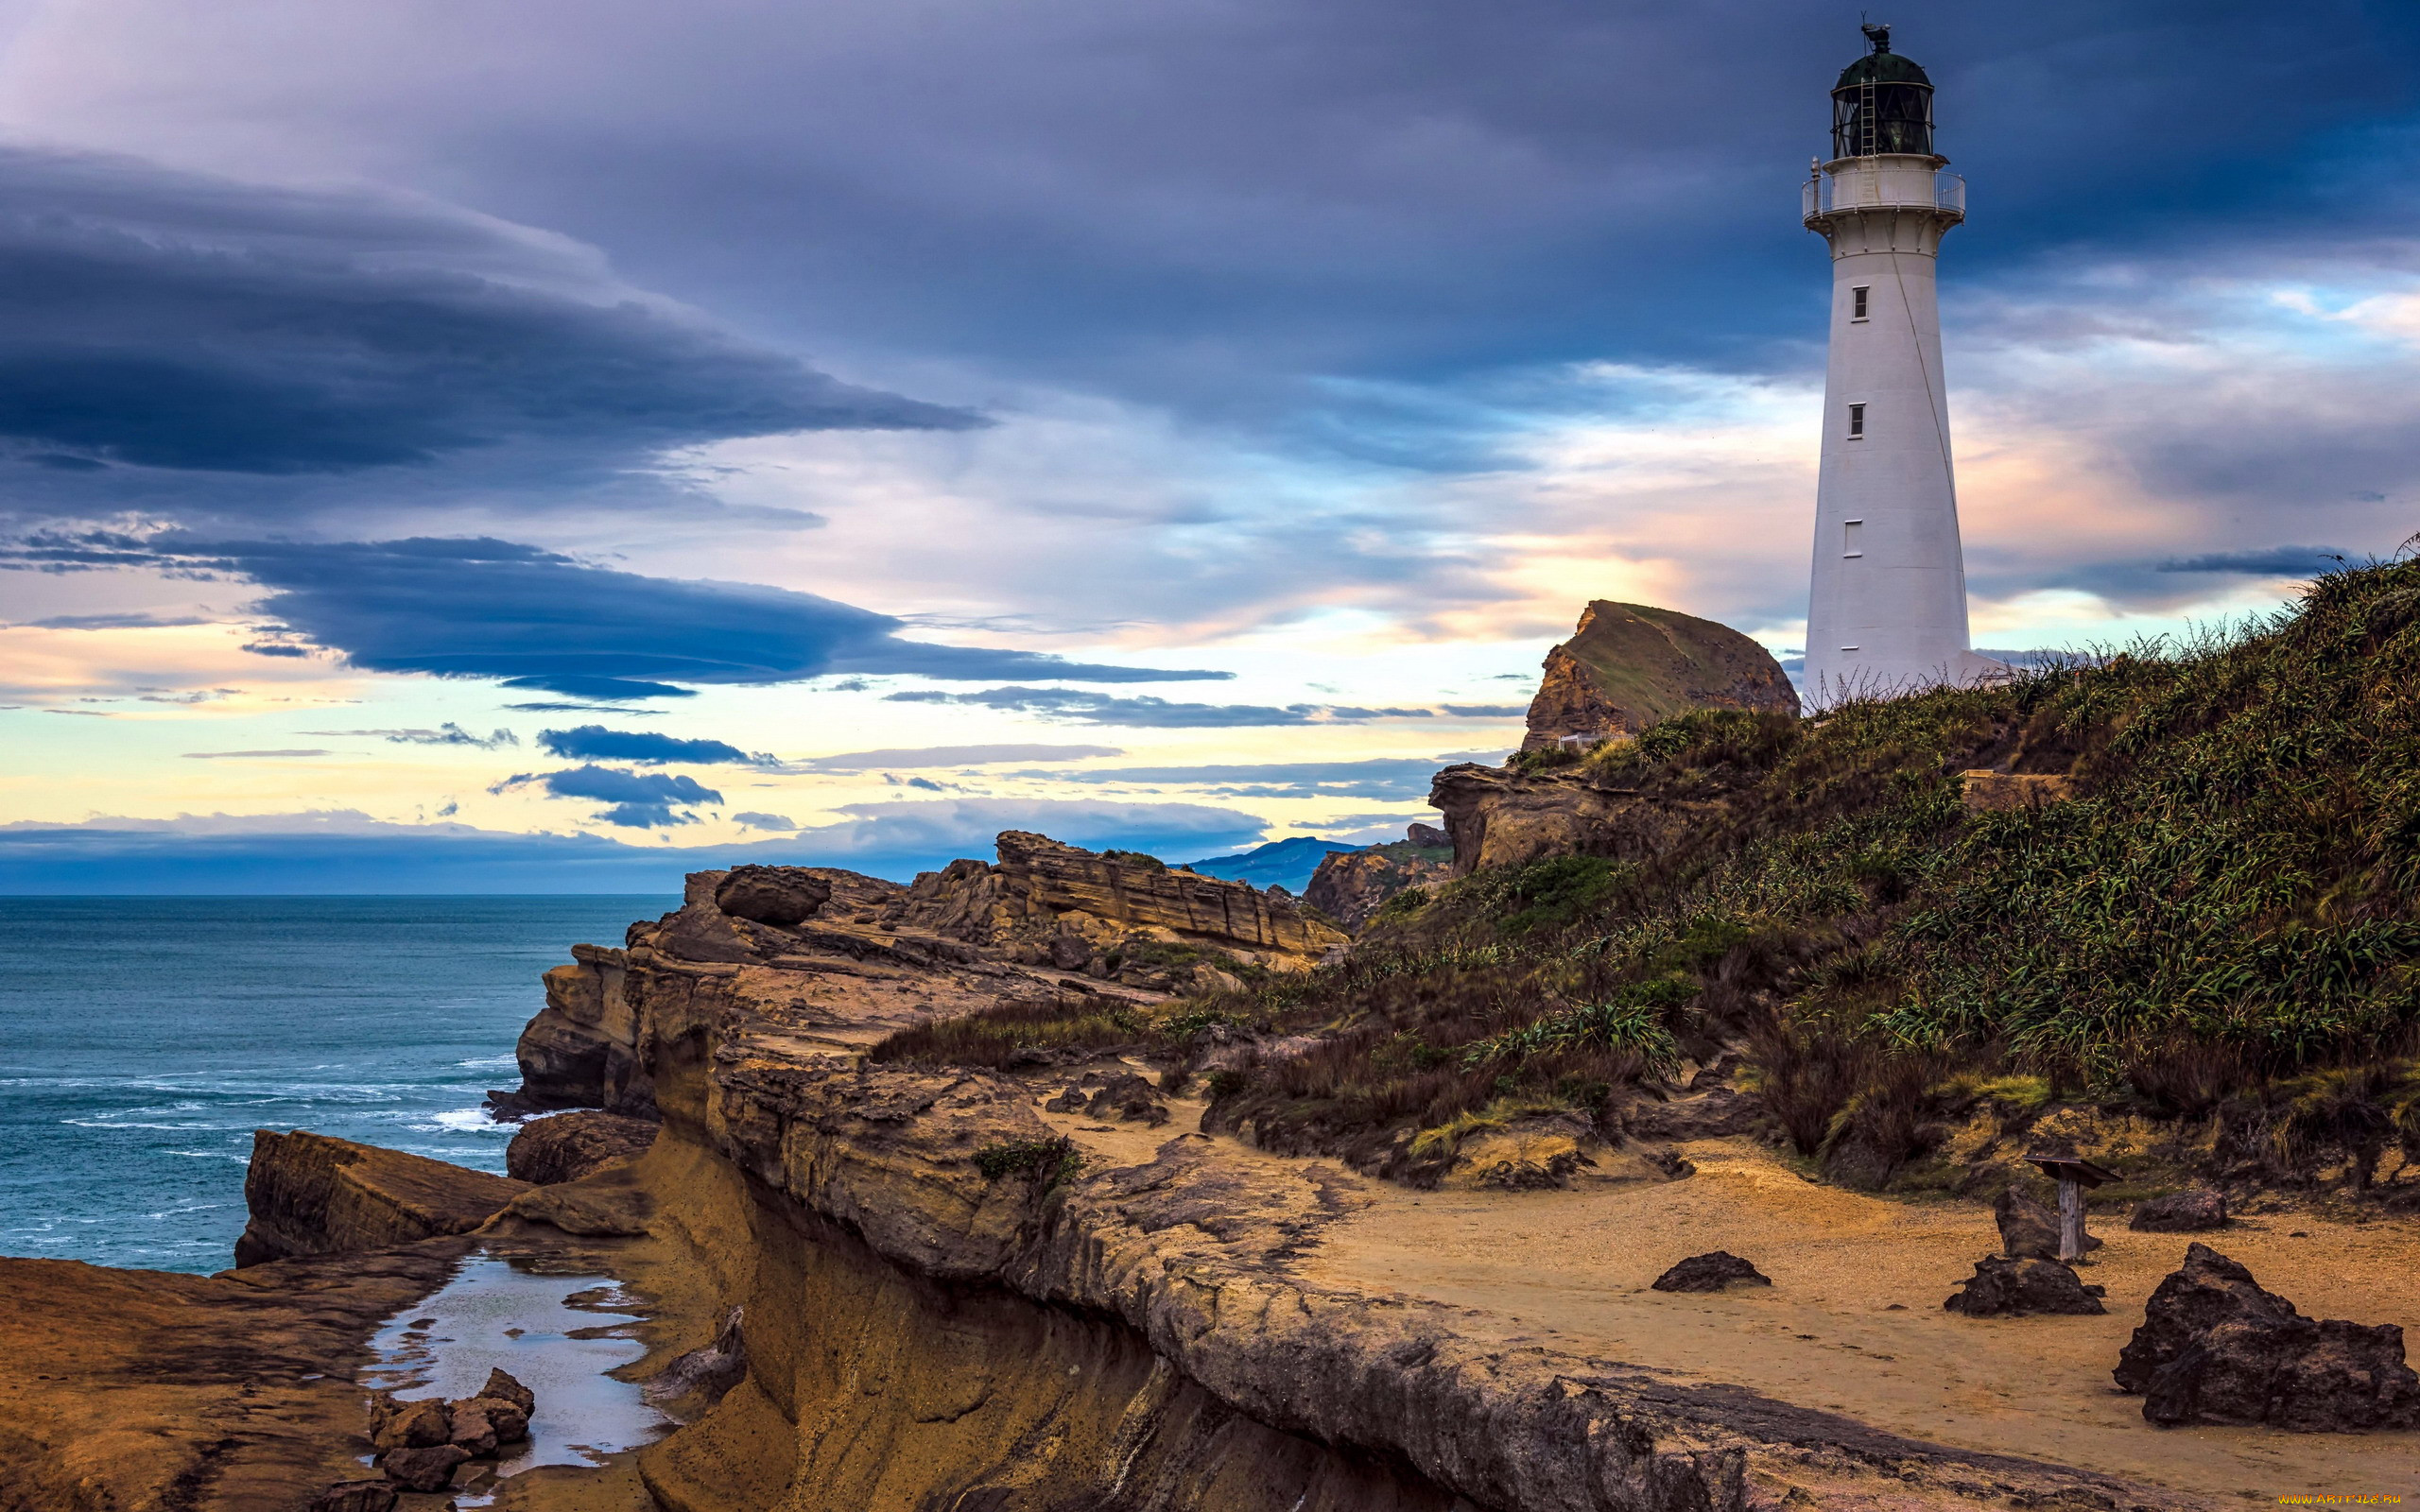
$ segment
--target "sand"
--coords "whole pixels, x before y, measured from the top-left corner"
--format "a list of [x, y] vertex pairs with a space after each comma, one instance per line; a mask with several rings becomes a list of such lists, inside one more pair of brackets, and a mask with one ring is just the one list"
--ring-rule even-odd
[[[2213, 1244], [2309, 1315], [2420, 1326], [2420, 1224], [2393, 1219], [2354, 1226], [2299, 1214], [2247, 1219], [2209, 1236], [2138, 1234], [2100, 1218], [2094, 1231], [2107, 1243], [2080, 1273], [2107, 1289], [2107, 1316], [1969, 1319], [1943, 1311], [1942, 1301], [1998, 1241], [1990, 1211], [1972, 1202], [1885, 1200], [1806, 1180], [1761, 1145], [1734, 1139], [1684, 1147], [1698, 1174], [1675, 1183], [1603, 1183], [1540, 1193], [1422, 1194], [1373, 1182], [1368, 1205], [1337, 1224], [1299, 1266], [1305, 1279], [1465, 1306], [1470, 1332], [1608, 1357], [1693, 1379], [1739, 1384], [1793, 1403], [1833, 1410], [1915, 1438], [2066, 1463], [2210, 1497], [2271, 1503], [2287, 1494], [2420, 1493], [2420, 1433], [2309, 1435], [2250, 1428], [2156, 1429], [2140, 1417], [2140, 1399], [2117, 1392], [2108, 1375], [2152, 1292], [2196, 1237]], [[1719, 1248], [1751, 1259], [1775, 1284], [1708, 1295], [1655, 1294], [1648, 1284], [1674, 1261]]]

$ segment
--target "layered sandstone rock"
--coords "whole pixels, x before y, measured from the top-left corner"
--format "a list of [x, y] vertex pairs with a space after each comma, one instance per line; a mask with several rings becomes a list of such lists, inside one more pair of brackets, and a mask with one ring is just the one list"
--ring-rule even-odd
[[1267, 956], [1270, 965], [1298, 965], [1345, 943], [1345, 935], [1309, 917], [1286, 895], [1166, 867], [1144, 856], [1100, 854], [1025, 832], [1005, 832], [997, 837], [997, 864], [960, 860], [941, 871], [921, 875], [893, 917], [903, 925], [1006, 952], [1014, 960], [1065, 964], [1065, 940], [1091, 947], [1085, 957], [1135, 932]]
[[507, 1171], [512, 1178], [537, 1185], [549, 1185], [579, 1179], [614, 1160], [634, 1158], [650, 1147], [660, 1129], [655, 1122], [596, 1110], [578, 1110], [534, 1119], [516, 1133], [507, 1150]]
[[1587, 766], [1566, 766], [1535, 772], [1466, 764], [1445, 767], [1433, 781], [1429, 803], [1443, 811], [1454, 850], [1452, 868], [1457, 877], [1483, 868], [1519, 865], [1557, 854], [1587, 854], [1636, 860], [1662, 854], [1696, 826], [1707, 822], [1721, 811], [1718, 801], [1649, 797], [1629, 786], [1604, 782]]
[[234, 1249], [238, 1267], [298, 1256], [376, 1249], [475, 1230], [526, 1191], [529, 1185], [417, 1156], [302, 1131], [284, 1133], [264, 1129], [257, 1131], [245, 1188], [251, 1218]]
[[1348, 852], [1334, 852], [1323, 859], [1305, 891], [1305, 902], [1352, 931], [1360, 931], [1388, 901], [1410, 887], [1442, 884], [1453, 877], [1451, 837], [1429, 825], [1413, 823], [1405, 840]]
[[1596, 600], [1583, 610], [1573, 638], [1547, 653], [1541, 686], [1530, 708], [1523, 749], [1548, 747], [1574, 738], [1584, 744], [1633, 733], [1693, 707], [1799, 712], [1798, 697], [1778, 663], [1761, 645], [1727, 627], [1668, 610]]

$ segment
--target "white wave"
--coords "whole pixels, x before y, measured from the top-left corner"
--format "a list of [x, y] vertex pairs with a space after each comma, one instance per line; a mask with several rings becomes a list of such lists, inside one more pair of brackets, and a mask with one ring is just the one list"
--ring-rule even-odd
[[442, 1129], [458, 1132], [510, 1133], [510, 1125], [498, 1124], [492, 1119], [484, 1106], [439, 1112], [431, 1122], [413, 1124], [407, 1126], [422, 1129]]

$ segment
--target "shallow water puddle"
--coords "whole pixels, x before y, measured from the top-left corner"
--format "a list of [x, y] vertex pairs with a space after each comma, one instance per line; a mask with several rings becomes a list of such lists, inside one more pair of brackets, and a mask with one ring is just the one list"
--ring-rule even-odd
[[[627, 1331], [640, 1318], [633, 1300], [609, 1277], [533, 1274], [490, 1255], [473, 1254], [442, 1288], [388, 1321], [370, 1343], [378, 1363], [362, 1371], [361, 1383], [408, 1400], [469, 1398], [485, 1383], [491, 1367], [501, 1367], [526, 1384], [536, 1396], [527, 1443], [512, 1447], [496, 1464], [496, 1475], [505, 1478], [542, 1465], [595, 1465], [611, 1453], [647, 1444], [672, 1426], [672, 1419], [643, 1401], [640, 1386], [606, 1373], [639, 1359], [646, 1350]], [[458, 1502], [464, 1507], [486, 1505], [493, 1498], [470, 1486]]]

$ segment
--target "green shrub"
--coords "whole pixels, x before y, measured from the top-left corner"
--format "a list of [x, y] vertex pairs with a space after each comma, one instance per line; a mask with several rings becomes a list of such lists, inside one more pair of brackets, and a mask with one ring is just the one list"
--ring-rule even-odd
[[1063, 1184], [1080, 1170], [1083, 1159], [1069, 1138], [1053, 1138], [992, 1143], [977, 1148], [973, 1159], [987, 1180], [996, 1180], [1014, 1174], [1043, 1181], [1049, 1190]]

